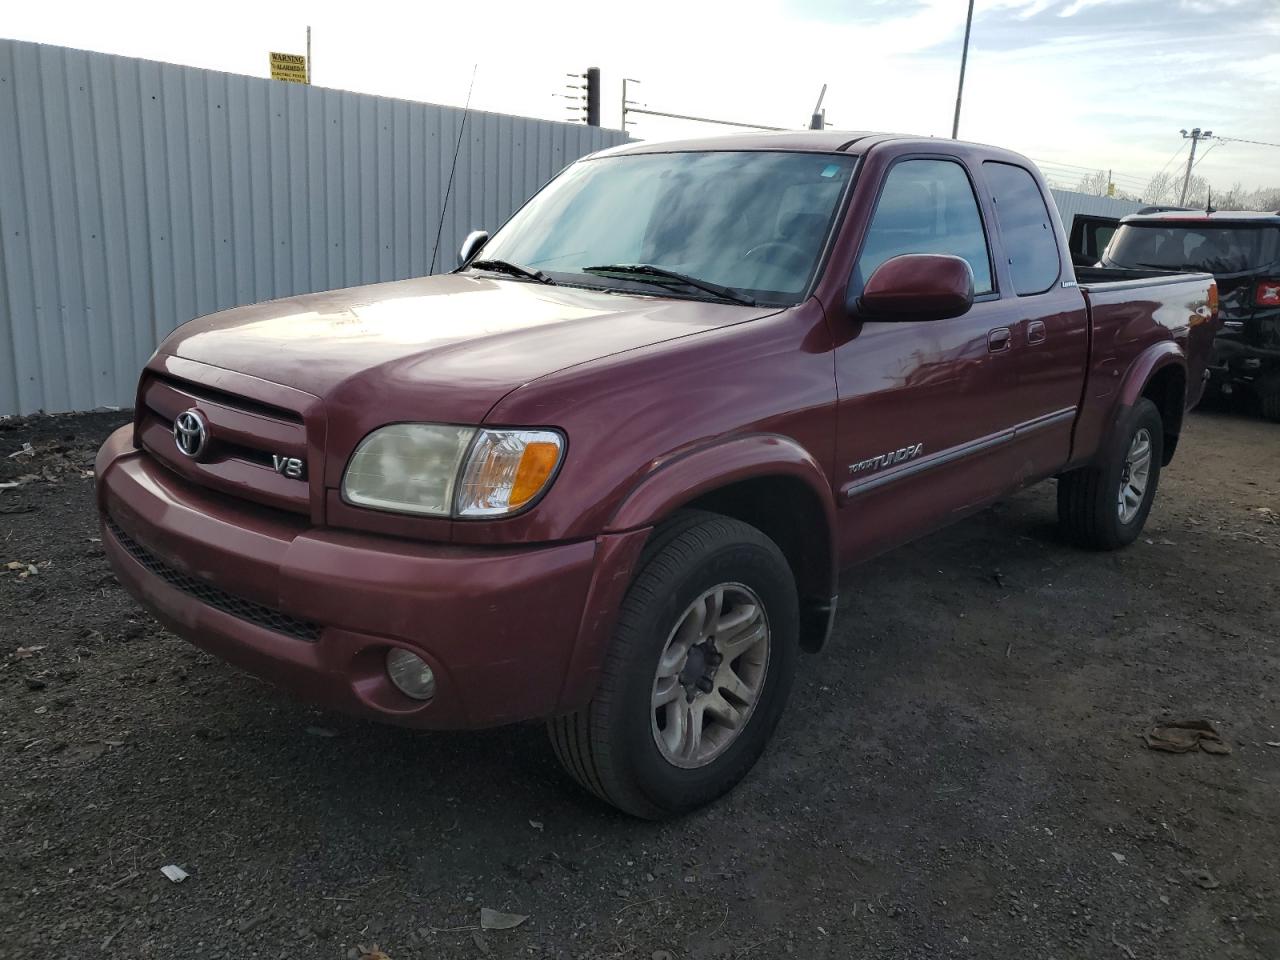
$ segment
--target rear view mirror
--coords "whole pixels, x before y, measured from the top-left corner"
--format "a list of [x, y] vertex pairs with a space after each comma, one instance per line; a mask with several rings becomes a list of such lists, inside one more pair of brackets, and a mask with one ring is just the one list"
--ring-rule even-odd
[[964, 259], [951, 255], [929, 254], [906, 254], [887, 259], [873, 271], [856, 303], [856, 313], [867, 320], [900, 321], [940, 320], [963, 315], [971, 308], [974, 299], [972, 269]]
[[464, 267], [483, 247], [489, 239], [489, 232], [482, 230], [476, 230], [469, 233], [463, 242], [459, 251], [458, 260], [458, 268]]

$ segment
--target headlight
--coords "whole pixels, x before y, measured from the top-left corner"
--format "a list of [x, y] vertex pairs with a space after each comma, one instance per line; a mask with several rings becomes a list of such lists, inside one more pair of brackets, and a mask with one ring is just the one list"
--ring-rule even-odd
[[376, 430], [363, 439], [349, 461], [343, 478], [342, 493], [346, 502], [380, 509], [446, 517], [493, 517], [513, 514], [536, 499], [550, 482], [562, 458], [565, 438], [556, 431], [541, 429], [488, 429], [430, 424], [396, 424]]

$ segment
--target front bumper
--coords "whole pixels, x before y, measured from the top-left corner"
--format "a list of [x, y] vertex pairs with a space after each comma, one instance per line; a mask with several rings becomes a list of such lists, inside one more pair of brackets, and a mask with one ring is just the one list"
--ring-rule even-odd
[[[132, 447], [132, 426], [113, 433], [97, 456], [98, 498], [104, 549], [123, 586], [179, 636], [305, 700], [345, 712], [420, 728], [469, 728], [547, 717], [579, 706], [592, 692], [617, 605], [648, 531], [641, 530], [584, 541], [533, 547], [485, 547], [431, 544], [313, 526], [305, 518], [261, 507], [189, 484]], [[408, 698], [392, 685], [383, 668], [388, 647], [406, 647], [428, 661], [436, 676], [436, 695], [426, 704]]]

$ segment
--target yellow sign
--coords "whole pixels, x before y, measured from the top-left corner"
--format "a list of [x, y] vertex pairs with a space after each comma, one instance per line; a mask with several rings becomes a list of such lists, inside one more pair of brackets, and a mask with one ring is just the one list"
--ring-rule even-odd
[[269, 52], [269, 59], [272, 79], [305, 84], [309, 82], [306, 57], [302, 55], [274, 52]]

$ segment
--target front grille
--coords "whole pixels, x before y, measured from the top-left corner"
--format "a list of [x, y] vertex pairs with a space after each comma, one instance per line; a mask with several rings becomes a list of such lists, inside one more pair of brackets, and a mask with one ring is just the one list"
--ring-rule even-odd
[[200, 384], [167, 375], [152, 374], [153, 381], [165, 384], [195, 401], [201, 401], [271, 419], [303, 425], [303, 419], [298, 412]]
[[321, 627], [317, 624], [294, 617], [261, 604], [234, 595], [201, 579], [186, 574], [168, 565], [134, 540], [112, 521], [107, 520], [108, 529], [128, 554], [150, 572], [172, 587], [213, 608], [266, 629], [309, 642], [318, 641]]
[[[187, 481], [266, 506], [304, 515], [311, 513], [311, 490], [305, 479], [286, 476], [274, 470], [276, 459], [294, 457], [313, 468], [304, 413], [169, 376], [147, 373], [140, 389], [136, 428], [140, 445], [157, 461]], [[195, 408], [206, 421], [209, 443], [198, 460], [182, 455], [174, 442], [173, 424], [178, 415]]]

